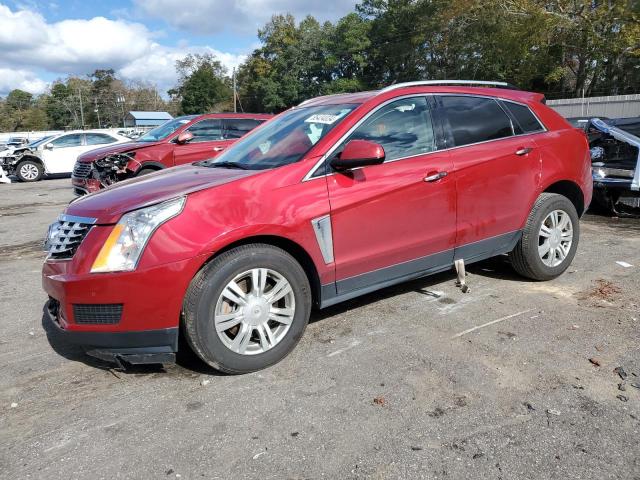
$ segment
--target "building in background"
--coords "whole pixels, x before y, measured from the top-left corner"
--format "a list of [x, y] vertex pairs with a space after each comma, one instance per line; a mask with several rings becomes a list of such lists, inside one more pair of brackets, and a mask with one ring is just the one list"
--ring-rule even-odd
[[565, 99], [553, 100], [548, 100], [546, 104], [566, 118], [577, 117], [598, 117], [619, 118], [640, 117], [640, 94], [627, 95]]
[[125, 128], [141, 128], [146, 129], [158, 126], [174, 118], [167, 112], [141, 111], [130, 111], [125, 117]]

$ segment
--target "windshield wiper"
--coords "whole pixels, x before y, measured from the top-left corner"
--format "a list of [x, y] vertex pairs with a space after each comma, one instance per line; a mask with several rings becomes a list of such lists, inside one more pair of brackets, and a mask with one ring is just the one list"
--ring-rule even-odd
[[223, 161], [219, 162], [213, 162], [208, 164], [207, 166], [212, 167], [226, 168], [233, 169], [249, 170], [250, 168], [247, 166], [240, 163], [229, 161]]

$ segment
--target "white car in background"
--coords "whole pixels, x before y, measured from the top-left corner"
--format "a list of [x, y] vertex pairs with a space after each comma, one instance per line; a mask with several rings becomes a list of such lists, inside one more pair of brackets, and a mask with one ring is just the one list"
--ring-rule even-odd
[[19, 180], [25, 182], [31, 182], [41, 180], [45, 175], [54, 174], [70, 174], [79, 155], [105, 145], [129, 142], [130, 139], [118, 134], [96, 130], [84, 130], [67, 132], [53, 136], [42, 142], [38, 142], [22, 154], [7, 156], [0, 158], [0, 167], [9, 175], [16, 175]]

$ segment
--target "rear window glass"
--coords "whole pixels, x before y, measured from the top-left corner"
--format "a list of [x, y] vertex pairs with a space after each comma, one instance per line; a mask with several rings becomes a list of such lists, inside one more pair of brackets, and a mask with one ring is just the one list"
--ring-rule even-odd
[[513, 131], [510, 119], [495, 100], [491, 99], [467, 96], [442, 96], [441, 101], [445, 115], [448, 119], [455, 145], [459, 146], [472, 144], [512, 136]]
[[544, 130], [541, 124], [527, 106], [505, 101], [504, 100], [503, 104], [513, 116], [516, 120], [520, 128], [519, 133], [529, 133], [542, 131]]

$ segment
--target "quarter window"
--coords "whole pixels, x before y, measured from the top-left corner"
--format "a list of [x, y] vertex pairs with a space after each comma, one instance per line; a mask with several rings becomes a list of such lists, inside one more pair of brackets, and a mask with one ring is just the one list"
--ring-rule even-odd
[[530, 133], [543, 131], [544, 129], [540, 123], [527, 106], [522, 105], [506, 101], [501, 102], [515, 119], [518, 125], [519, 129], [518, 133]]
[[494, 99], [465, 96], [442, 96], [441, 101], [444, 114], [448, 120], [455, 146], [467, 145], [511, 136], [514, 134], [511, 120]]
[[379, 144], [384, 148], [386, 161], [427, 153], [436, 150], [435, 138], [430, 110], [425, 97], [413, 97], [395, 101], [381, 108], [368, 119], [345, 140], [344, 144], [351, 140], [357, 139], [368, 140]]
[[224, 139], [236, 139], [240, 138], [263, 122], [259, 120], [237, 118], [239, 119], [224, 119]]
[[205, 119], [195, 124], [188, 128], [188, 131], [193, 134], [194, 138], [190, 143], [194, 143], [212, 141], [221, 140], [223, 139], [222, 132], [222, 123], [220, 119]]
[[60, 137], [56, 139], [51, 142], [55, 148], [60, 148], [82, 146], [82, 134], [71, 134]]

